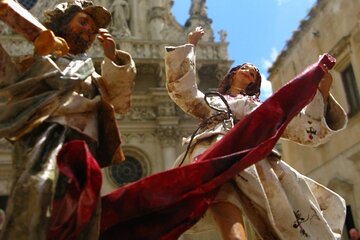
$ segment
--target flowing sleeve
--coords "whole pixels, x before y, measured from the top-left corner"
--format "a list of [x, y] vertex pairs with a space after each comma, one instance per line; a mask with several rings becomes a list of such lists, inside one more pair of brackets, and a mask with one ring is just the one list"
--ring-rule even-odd
[[116, 112], [123, 114], [127, 112], [130, 107], [131, 97], [134, 87], [134, 82], [136, 74], [136, 69], [135, 64], [130, 54], [121, 50], [117, 50], [116, 55], [117, 60], [113, 61], [105, 57], [101, 67], [102, 77], [102, 81], [107, 93], [109, 102], [113, 105]]
[[169, 46], [165, 48], [165, 58], [166, 80], [166, 86], [170, 97], [183, 111], [201, 120], [206, 118], [210, 115], [211, 109], [206, 104], [204, 100], [204, 95], [198, 88], [196, 82], [196, 74], [195, 57], [194, 46], [191, 44], [187, 44], [176, 47], [171, 47]]
[[300, 144], [312, 146], [317, 146], [326, 142], [331, 135], [345, 128], [347, 124], [347, 116], [344, 110], [334, 98], [330, 95], [328, 103], [324, 104], [323, 98], [320, 92], [318, 91], [310, 104], [305, 107], [289, 124], [281, 137], [293, 141], [294, 141]]

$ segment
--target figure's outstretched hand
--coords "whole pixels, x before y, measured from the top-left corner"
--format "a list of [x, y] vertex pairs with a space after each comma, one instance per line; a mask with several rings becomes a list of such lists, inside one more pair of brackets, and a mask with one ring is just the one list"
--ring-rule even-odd
[[35, 39], [34, 44], [36, 54], [43, 56], [50, 54], [53, 54], [58, 56], [62, 56], [68, 53], [69, 51], [69, 47], [67, 43], [64, 38], [56, 37], [54, 34], [51, 30], [46, 30], [41, 32], [37, 38]]
[[321, 93], [323, 97], [325, 102], [327, 102], [328, 101], [329, 93], [333, 80], [332, 76], [329, 71], [327, 67], [324, 65], [320, 65], [323, 70], [325, 73], [325, 74], [321, 80], [320, 80], [318, 88]]
[[189, 32], [188, 37], [188, 43], [193, 44], [195, 47], [199, 41], [200, 41], [202, 37], [205, 33], [204, 29], [200, 26], [198, 27], [196, 27], [194, 31]]
[[116, 57], [116, 45], [114, 40], [112, 36], [107, 29], [101, 28], [100, 27], [98, 34], [98, 38], [103, 48], [105, 56], [109, 58], [110, 60], [115, 61]]

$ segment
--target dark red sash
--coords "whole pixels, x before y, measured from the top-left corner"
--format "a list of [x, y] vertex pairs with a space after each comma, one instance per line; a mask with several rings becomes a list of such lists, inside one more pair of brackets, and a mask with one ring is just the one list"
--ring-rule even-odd
[[[276, 92], [254, 111], [242, 120], [218, 142], [211, 147], [197, 159], [195, 163], [166, 171], [150, 176], [120, 188], [102, 198], [101, 238], [106, 240], [115, 239], [176, 239], [202, 217], [216, 195], [218, 188], [225, 182], [232, 178], [239, 172], [262, 159], [268, 155], [280, 137], [290, 120], [305, 106], [313, 99], [320, 81], [324, 74], [320, 64], [325, 64], [330, 70], [335, 63], [335, 59], [325, 53], [318, 62], [310, 67]], [[92, 164], [78, 165], [77, 154], [68, 154], [66, 152], [59, 155], [60, 160], [64, 154], [70, 159], [65, 161], [69, 166], [59, 166], [61, 172], [69, 176], [75, 187], [59, 202], [53, 203], [64, 209], [54, 213], [55, 222], [57, 227], [52, 234], [64, 232], [69, 233], [79, 233], [87, 223], [96, 206], [96, 201], [99, 195], [99, 185], [101, 181], [98, 171], [83, 170], [82, 167], [93, 169]], [[79, 185], [79, 167], [81, 175], [86, 173], [86, 183]], [[84, 150], [73, 148], [70, 153]], [[85, 159], [90, 159], [85, 154]]]
[[280, 137], [290, 120], [297, 114], [313, 99], [320, 81], [324, 74], [319, 64], [325, 64], [331, 70], [336, 60], [327, 54], [322, 56], [318, 62], [310, 67], [276, 92], [258, 108], [242, 120], [218, 142], [209, 149], [197, 159], [196, 163], [173, 169], [153, 175], [119, 189], [102, 198], [102, 218], [101, 223], [102, 239], [177, 239], [182, 233], [193, 225], [201, 218], [216, 195], [219, 186], [233, 177], [239, 172], [267, 156], [270, 152]]
[[102, 176], [100, 168], [96, 161], [93, 157], [84, 141], [71, 141], [64, 145], [61, 149], [57, 157], [57, 163], [60, 173], [67, 178], [67, 184], [64, 184], [66, 190], [64, 196], [55, 196], [52, 208], [52, 216], [50, 224], [50, 228], [47, 239], [69, 240], [74, 239], [78, 239], [92, 218], [99, 203], [100, 199], [100, 192], [102, 181]]

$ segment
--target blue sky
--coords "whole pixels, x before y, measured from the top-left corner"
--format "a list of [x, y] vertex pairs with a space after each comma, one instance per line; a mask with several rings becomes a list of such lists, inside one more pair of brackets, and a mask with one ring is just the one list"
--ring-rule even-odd
[[[315, 4], [316, 0], [218, 0], [206, 0], [208, 16], [214, 21], [212, 25], [216, 41], [218, 41], [218, 30], [225, 30], [227, 33], [227, 40], [229, 44], [228, 50], [230, 59], [234, 61], [233, 66], [246, 62], [250, 62], [258, 66], [265, 80], [267, 75], [267, 69], [284, 47], [287, 41], [291, 38], [292, 34], [298, 27], [302, 19], [305, 19], [311, 7]], [[178, 22], [183, 25], [189, 16], [189, 12], [191, 0], [175, 0], [172, 11]], [[264, 99], [271, 93], [271, 85], [267, 80], [263, 81], [261, 98]]]

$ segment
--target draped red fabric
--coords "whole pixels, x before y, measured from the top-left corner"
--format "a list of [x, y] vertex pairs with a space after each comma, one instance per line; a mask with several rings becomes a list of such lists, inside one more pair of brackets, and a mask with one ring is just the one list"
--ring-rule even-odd
[[55, 197], [53, 201], [53, 208], [51, 221], [47, 239], [54, 239], [63, 240], [78, 239], [84, 229], [90, 221], [93, 214], [100, 199], [100, 192], [102, 181], [102, 176], [100, 168], [84, 141], [75, 140], [64, 144], [57, 157], [57, 163], [60, 173], [64, 175], [68, 184], [66, 184], [66, 191], [64, 195], [59, 197]]
[[193, 225], [201, 218], [216, 195], [219, 186], [233, 177], [240, 171], [262, 159], [268, 155], [280, 137], [290, 120], [305, 106], [313, 99], [320, 81], [324, 74], [320, 64], [325, 64], [330, 70], [335, 63], [335, 59], [328, 54], [324, 54], [319, 60], [276, 92], [254, 111], [234, 126], [223, 138], [204, 153], [192, 164], [162, 172], [145, 178], [120, 188], [102, 198], [101, 238], [106, 240], [115, 239], [176, 239], [185, 231]]

